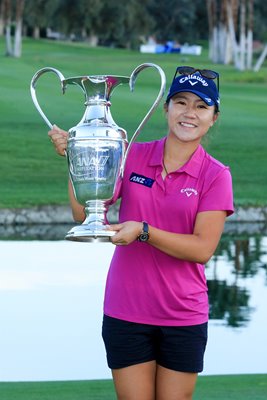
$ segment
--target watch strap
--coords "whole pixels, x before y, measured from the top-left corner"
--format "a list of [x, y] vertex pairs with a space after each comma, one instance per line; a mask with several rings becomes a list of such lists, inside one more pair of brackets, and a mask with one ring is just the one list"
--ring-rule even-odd
[[143, 228], [141, 233], [138, 237], [138, 240], [142, 242], [146, 242], [149, 238], [149, 226], [147, 222], [145, 221], [141, 222], [143, 223]]

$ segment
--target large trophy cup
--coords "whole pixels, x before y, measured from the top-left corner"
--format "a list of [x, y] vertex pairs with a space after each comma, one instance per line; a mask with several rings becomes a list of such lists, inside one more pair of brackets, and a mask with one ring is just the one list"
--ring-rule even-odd
[[[37, 81], [44, 73], [51, 72], [57, 75], [61, 83], [61, 87], [64, 95], [67, 85], [76, 85], [81, 88], [85, 96], [85, 112], [80, 122], [69, 130], [69, 134], [66, 152], [70, 178], [77, 201], [85, 207], [86, 218], [82, 224], [71, 229], [65, 237], [69, 240], [87, 242], [97, 241], [102, 242], [108, 241], [115, 232], [106, 229], [106, 214], [108, 210], [108, 206], [112, 201], [122, 178], [127, 155], [135, 139], [160, 102], [165, 90], [166, 79], [163, 70], [155, 64], [149, 63], [144, 63], [134, 69], [130, 77], [122, 76], [100, 75], [71, 77], [66, 79], [59, 70], [51, 67], [45, 67], [36, 72], [31, 81], [30, 89], [34, 105], [51, 130], [52, 125], [42, 110], [38, 102], [35, 89]], [[128, 143], [126, 131], [118, 126], [114, 121], [110, 112], [110, 100], [113, 90], [119, 85], [128, 83], [133, 92], [137, 75], [147, 67], [155, 67], [160, 74], [161, 82], [160, 89], [156, 99]]]

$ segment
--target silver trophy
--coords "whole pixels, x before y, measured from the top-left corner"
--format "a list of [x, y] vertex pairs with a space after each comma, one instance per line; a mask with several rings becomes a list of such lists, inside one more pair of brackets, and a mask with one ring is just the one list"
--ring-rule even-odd
[[[31, 81], [30, 89], [33, 102], [38, 111], [51, 130], [52, 125], [42, 110], [38, 102], [35, 89], [37, 81], [44, 73], [51, 72], [55, 73], [60, 80], [63, 95], [68, 85], [76, 85], [81, 88], [85, 96], [85, 112], [80, 122], [69, 130], [69, 134], [66, 152], [70, 178], [77, 201], [85, 207], [86, 218], [81, 225], [73, 227], [66, 235], [66, 239], [85, 242], [98, 241], [103, 242], [108, 241], [116, 232], [106, 229], [106, 216], [109, 204], [111, 204], [123, 176], [126, 159], [132, 144], [158, 105], [165, 91], [166, 79], [163, 70], [155, 64], [149, 63], [144, 63], [134, 69], [130, 77], [122, 76], [103, 75], [83, 76], [65, 78], [59, 70], [51, 67], [45, 67], [36, 72]], [[149, 67], [156, 68], [160, 75], [161, 81], [160, 89], [156, 99], [128, 143], [126, 131], [118, 126], [114, 121], [110, 112], [110, 100], [113, 90], [119, 85], [128, 83], [133, 92], [137, 76], [141, 71]]]

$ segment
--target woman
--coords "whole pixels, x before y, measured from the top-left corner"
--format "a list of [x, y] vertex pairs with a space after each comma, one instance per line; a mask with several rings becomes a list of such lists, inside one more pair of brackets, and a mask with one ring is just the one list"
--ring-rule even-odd
[[[191, 400], [198, 374], [203, 368], [203, 359], [207, 340], [208, 300], [204, 265], [214, 253], [223, 231], [226, 216], [233, 212], [232, 184], [229, 169], [206, 153], [200, 142], [219, 116], [219, 92], [214, 80], [220, 78], [215, 71], [197, 69], [190, 67], [178, 67], [164, 105], [168, 126], [168, 135], [160, 140], [147, 143], [134, 143], [127, 160], [120, 196], [121, 200], [119, 223], [109, 227], [117, 232], [111, 239], [116, 247], [107, 278], [104, 304], [103, 337], [106, 347], [108, 364], [112, 372], [118, 400]], [[59, 154], [65, 153], [67, 133], [55, 127], [49, 134]], [[70, 185], [71, 208], [75, 219], [82, 221], [85, 217], [83, 208], [75, 199]]]

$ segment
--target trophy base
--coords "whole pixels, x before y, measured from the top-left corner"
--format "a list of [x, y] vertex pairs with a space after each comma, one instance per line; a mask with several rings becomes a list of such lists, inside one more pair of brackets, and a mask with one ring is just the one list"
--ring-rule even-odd
[[69, 231], [65, 237], [66, 240], [82, 242], [110, 242], [110, 238], [117, 232], [113, 231], [105, 230], [105, 226], [94, 225], [86, 224], [82, 224], [82, 225], [74, 227]]

